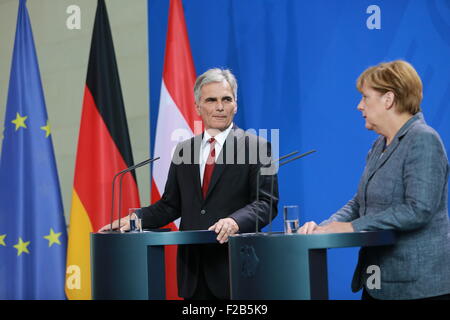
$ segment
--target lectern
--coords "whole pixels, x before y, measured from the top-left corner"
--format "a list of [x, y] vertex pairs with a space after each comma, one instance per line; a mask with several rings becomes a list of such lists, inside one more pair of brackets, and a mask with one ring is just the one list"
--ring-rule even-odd
[[164, 245], [182, 245], [216, 243], [216, 234], [212, 231], [189, 231], [163, 232], [159, 230], [139, 233], [91, 233], [91, 261], [92, 295], [93, 300], [102, 299], [112, 300], [116, 299], [125, 300], [144, 300], [151, 299], [162, 300], [166, 298], [165, 289], [165, 272]]
[[332, 248], [391, 245], [395, 243], [395, 233], [391, 231], [378, 231], [374, 232], [363, 232], [309, 235], [274, 233], [259, 233], [235, 235], [230, 237], [229, 242], [231, 299], [264, 299], [279, 300], [328, 299], [327, 253], [327, 249]]

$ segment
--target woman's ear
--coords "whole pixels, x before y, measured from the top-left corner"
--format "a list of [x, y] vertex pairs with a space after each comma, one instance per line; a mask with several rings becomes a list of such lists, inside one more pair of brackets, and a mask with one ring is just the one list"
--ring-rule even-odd
[[385, 93], [384, 96], [385, 105], [386, 109], [391, 109], [394, 105], [395, 100], [395, 96], [393, 92], [391, 91], [389, 91]]

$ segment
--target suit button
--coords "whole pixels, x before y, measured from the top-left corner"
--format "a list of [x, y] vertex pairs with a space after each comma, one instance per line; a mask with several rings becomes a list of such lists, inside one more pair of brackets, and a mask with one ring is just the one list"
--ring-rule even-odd
[[202, 209], [200, 212], [202, 215], [206, 213], [206, 210]]

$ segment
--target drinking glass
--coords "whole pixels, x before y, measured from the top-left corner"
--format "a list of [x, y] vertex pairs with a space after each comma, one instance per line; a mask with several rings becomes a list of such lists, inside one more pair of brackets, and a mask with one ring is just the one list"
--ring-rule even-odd
[[296, 205], [286, 205], [288, 206], [284, 206], [283, 210], [284, 214], [284, 229], [285, 233], [296, 233], [298, 228], [299, 228], [299, 207]]
[[128, 213], [130, 221], [130, 232], [142, 232], [142, 219], [140, 219], [136, 213], [136, 211], [140, 210], [142, 208], [129, 208], [128, 211]]

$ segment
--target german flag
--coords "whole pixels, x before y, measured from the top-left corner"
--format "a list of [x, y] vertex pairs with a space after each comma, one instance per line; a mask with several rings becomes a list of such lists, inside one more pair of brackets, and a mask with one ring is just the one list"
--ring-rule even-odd
[[[90, 233], [109, 223], [112, 203], [112, 193], [111, 188], [113, 176], [118, 172], [133, 165], [133, 159], [118, 71], [107, 11], [104, 0], [98, 0], [91, 45], [79, 135], [70, 220], [65, 291], [69, 299], [91, 299], [90, 248]], [[128, 173], [123, 180], [123, 194], [121, 210], [122, 216], [127, 213], [128, 208], [140, 207], [136, 177]], [[118, 208], [118, 188], [114, 188], [117, 190], [115, 208]]]

